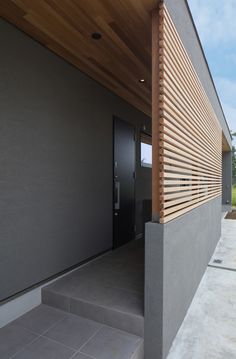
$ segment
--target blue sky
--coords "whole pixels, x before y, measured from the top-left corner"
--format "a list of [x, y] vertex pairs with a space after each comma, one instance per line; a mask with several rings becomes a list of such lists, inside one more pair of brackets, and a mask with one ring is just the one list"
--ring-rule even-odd
[[[236, 0], [188, 0], [189, 5], [194, 19], [209, 66], [220, 98], [229, 127], [232, 131], [236, 132]], [[234, 145], [236, 145], [236, 140], [234, 140]]]

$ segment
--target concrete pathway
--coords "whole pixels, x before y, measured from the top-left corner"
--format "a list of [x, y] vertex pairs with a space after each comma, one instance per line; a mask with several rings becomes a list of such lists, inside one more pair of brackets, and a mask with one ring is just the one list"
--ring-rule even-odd
[[222, 222], [222, 235], [214, 254], [209, 264], [211, 266], [215, 266], [215, 267], [231, 269], [236, 271], [236, 220], [223, 219]]
[[232, 359], [236, 358], [236, 221], [222, 219], [222, 237], [209, 264], [209, 266], [203, 278], [185, 319], [176, 337], [169, 354], [168, 359]]

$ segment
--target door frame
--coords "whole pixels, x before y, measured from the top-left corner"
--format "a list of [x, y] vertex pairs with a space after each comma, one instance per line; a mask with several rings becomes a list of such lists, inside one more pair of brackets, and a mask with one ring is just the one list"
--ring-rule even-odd
[[136, 183], [137, 165], [136, 161], [137, 157], [137, 139], [136, 126], [120, 117], [115, 115], [113, 115], [112, 120], [112, 237], [113, 235], [112, 242], [112, 248], [113, 250], [120, 247], [115, 243], [115, 239], [114, 230], [115, 229], [114, 222], [114, 203], [115, 198], [114, 191], [114, 178], [115, 174], [114, 167], [115, 147], [115, 119], [120, 120], [126, 122], [131, 126], [134, 128], [134, 144], [135, 148], [134, 153], [134, 161], [135, 167], [134, 174], [134, 193], [133, 214], [133, 223], [134, 227], [133, 234], [133, 240], [135, 239], [136, 231], [136, 221], [135, 223], [136, 217]]

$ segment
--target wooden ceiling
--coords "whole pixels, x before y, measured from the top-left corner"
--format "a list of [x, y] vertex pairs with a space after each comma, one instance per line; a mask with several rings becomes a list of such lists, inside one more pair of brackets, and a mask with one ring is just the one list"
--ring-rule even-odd
[[[140, 110], [149, 115], [151, 111], [151, 11], [157, 6], [158, 0], [0, 0], [0, 11], [2, 16], [45, 46], [118, 95]], [[103, 37], [99, 40], [93, 40], [91, 34], [95, 32], [99, 32]], [[140, 83], [139, 79], [145, 79], [145, 83]]]

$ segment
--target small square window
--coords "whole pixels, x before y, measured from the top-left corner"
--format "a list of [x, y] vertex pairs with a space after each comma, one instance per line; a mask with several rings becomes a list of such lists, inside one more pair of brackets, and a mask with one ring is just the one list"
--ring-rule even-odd
[[147, 133], [141, 133], [141, 166], [144, 167], [152, 167], [152, 141], [151, 136], [146, 134]]

